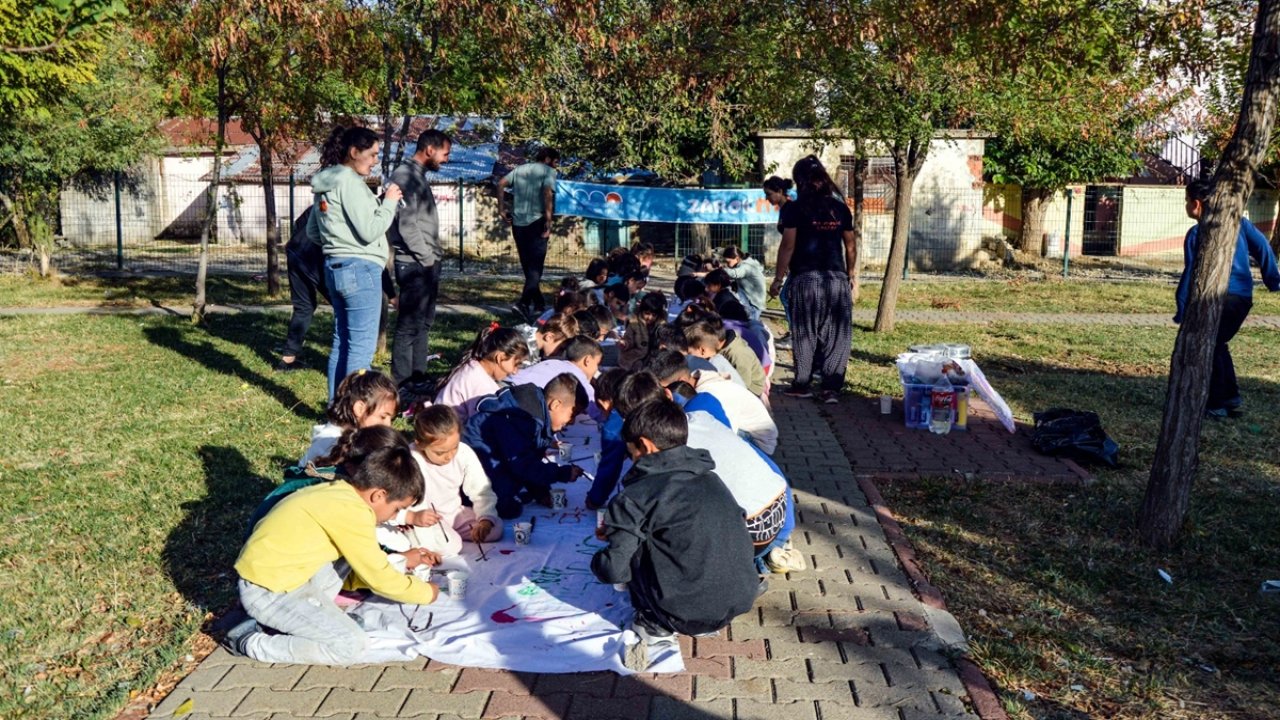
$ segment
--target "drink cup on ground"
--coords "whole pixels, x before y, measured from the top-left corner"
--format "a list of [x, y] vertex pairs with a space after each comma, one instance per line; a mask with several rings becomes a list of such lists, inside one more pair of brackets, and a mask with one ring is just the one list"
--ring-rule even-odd
[[467, 586], [469, 579], [469, 573], [459, 570], [448, 573], [448, 592], [451, 597], [459, 600], [465, 597]]
[[883, 415], [889, 415], [892, 411], [892, 397], [887, 395], [882, 395], [880, 398], [880, 413]]
[[554, 488], [550, 491], [551, 495], [551, 504], [553, 509], [563, 509], [567, 508], [567, 494], [565, 489], [561, 488]]
[[528, 545], [531, 539], [532, 525], [527, 522], [519, 522], [514, 527], [514, 534], [517, 545]]

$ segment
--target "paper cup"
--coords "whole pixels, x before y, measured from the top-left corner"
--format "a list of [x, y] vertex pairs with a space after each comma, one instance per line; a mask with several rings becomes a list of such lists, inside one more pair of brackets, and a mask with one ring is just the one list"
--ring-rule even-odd
[[887, 395], [882, 395], [880, 398], [880, 413], [883, 415], [891, 414], [892, 410], [892, 397]]
[[515, 523], [514, 530], [515, 540], [518, 545], [528, 545], [531, 539], [532, 527], [530, 523], [526, 522]]
[[558, 465], [568, 465], [569, 463], [573, 447], [571, 443], [561, 441], [559, 444], [559, 450], [556, 459]]
[[565, 489], [561, 488], [555, 488], [550, 491], [552, 508], [555, 509], [563, 509], [567, 508], [567, 494]]
[[469, 579], [469, 573], [459, 570], [448, 573], [448, 591], [450, 596], [454, 599], [464, 599]]
[[604, 525], [606, 511], [604, 508], [601, 508], [596, 511], [596, 527], [601, 529]]
[[389, 553], [387, 557], [388, 562], [397, 570], [402, 573], [408, 573], [406, 558], [401, 553]]
[[432, 574], [432, 567], [424, 563], [419, 565], [413, 569], [412, 574], [416, 577], [424, 582], [430, 582]]

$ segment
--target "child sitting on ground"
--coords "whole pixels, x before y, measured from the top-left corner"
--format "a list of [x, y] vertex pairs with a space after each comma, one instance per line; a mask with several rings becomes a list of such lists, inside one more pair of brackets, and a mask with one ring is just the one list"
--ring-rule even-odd
[[543, 389], [552, 378], [564, 373], [571, 373], [577, 378], [587, 397], [588, 411], [592, 413], [595, 401], [594, 390], [591, 385], [591, 380], [598, 372], [603, 356], [603, 352], [598, 342], [583, 335], [578, 335], [561, 344], [555, 355], [520, 370], [508, 378], [509, 385], [535, 384]]
[[624, 664], [635, 671], [645, 670], [660, 651], [676, 647], [674, 632], [700, 636], [717, 631], [752, 607], [760, 583], [752, 563], [752, 545], [742, 518], [742, 511], [716, 473], [708, 452], [687, 447], [688, 424], [683, 411], [669, 399], [647, 403], [631, 413], [624, 424], [623, 436], [634, 464], [622, 482], [623, 488], [607, 505], [602, 532], [609, 545], [592, 556], [592, 570], [601, 583], [626, 583], [636, 615], [631, 626], [641, 640], [625, 649]]
[[588, 509], [594, 510], [604, 506], [613, 492], [627, 456], [625, 444], [621, 434], [624, 418], [617, 403], [620, 389], [631, 376], [630, 372], [621, 368], [612, 368], [597, 376], [593, 381], [597, 404], [604, 418], [601, 424], [601, 453], [593, 483], [587, 494], [585, 503]]
[[[365, 585], [381, 596], [403, 603], [426, 605], [437, 599], [436, 587], [394, 569], [376, 540], [375, 527], [421, 499], [423, 480], [409, 447], [402, 446], [380, 449], [368, 455], [350, 477], [302, 489], [281, 501], [255, 528], [235, 564], [241, 604], [251, 619], [234, 627], [225, 640], [230, 650], [262, 662], [337, 665], [352, 665], [360, 660], [367, 646], [366, 632], [333, 602], [350, 568], [348, 581]], [[278, 634], [268, 634], [263, 628], [270, 628]]]
[[627, 323], [630, 316], [629, 311], [630, 294], [625, 285], [621, 283], [604, 286], [603, 293], [605, 307], [610, 311], [614, 327], [625, 329]]
[[641, 269], [647, 274], [650, 270], [656, 258], [656, 250], [653, 244], [648, 242], [639, 241], [633, 244], [629, 252], [636, 260]]
[[762, 400], [744, 387], [733, 382], [720, 374], [701, 371], [691, 372], [680, 353], [668, 350], [658, 353], [650, 359], [645, 368], [654, 373], [664, 387], [668, 387], [679, 381], [687, 382], [696, 390], [698, 396], [711, 395], [717, 400], [734, 431], [745, 436], [757, 447], [771, 456], [776, 449], [778, 437], [777, 426]]
[[313, 427], [311, 443], [297, 464], [300, 469], [330, 452], [341, 435], [348, 431], [378, 425], [390, 426], [398, 407], [398, 394], [396, 386], [389, 377], [377, 371], [361, 369], [349, 375], [342, 380], [326, 413], [327, 423]]
[[578, 334], [578, 324], [571, 314], [567, 315], [557, 313], [546, 320], [535, 332], [534, 338], [537, 351], [536, 357], [530, 358], [535, 361], [553, 356], [564, 342]]
[[460, 362], [443, 380], [434, 403], [453, 407], [463, 424], [473, 414], [477, 403], [483, 398], [499, 391], [501, 382], [516, 371], [529, 354], [529, 348], [523, 336], [515, 329], [498, 327], [496, 322], [480, 330], [471, 346], [464, 353]]
[[726, 330], [723, 322], [716, 316], [707, 316], [706, 318], [684, 327], [684, 334], [689, 354], [711, 360], [715, 364], [714, 358], [718, 357], [728, 362], [742, 379], [745, 387], [757, 396], [762, 396], [766, 388], [766, 378], [764, 370], [752, 349], [735, 332]]
[[652, 351], [654, 346], [653, 337], [656, 328], [664, 321], [667, 303], [664, 294], [659, 291], [652, 291], [645, 294], [629, 322], [621, 343], [619, 362], [620, 366], [628, 369], [638, 367]]
[[750, 314], [734, 292], [732, 286], [732, 281], [725, 269], [721, 268], [708, 273], [703, 279], [703, 283], [717, 313], [725, 319], [743, 323], [751, 322]]
[[464, 428], [462, 440], [475, 451], [485, 469], [497, 498], [497, 513], [500, 518], [512, 519], [522, 514], [524, 503], [535, 501], [546, 506], [550, 506], [550, 485], [557, 482], [572, 482], [582, 474], [577, 466], [559, 466], [545, 461], [549, 450], [556, 447], [555, 433], [563, 429], [586, 405], [585, 393], [574, 375], [566, 372], [551, 379], [544, 389], [532, 384], [510, 386], [481, 401]]
[[[503, 525], [496, 512], [496, 496], [476, 452], [461, 441], [461, 425], [454, 409], [443, 405], [433, 405], [418, 413], [414, 419], [414, 455], [424, 479], [423, 500], [399, 514], [391, 521], [379, 526], [378, 539], [383, 546], [401, 553], [411, 548], [424, 548], [438, 553], [442, 559], [460, 554], [464, 541], [485, 543], [498, 541], [503, 533]], [[471, 507], [463, 506], [463, 493], [471, 502]]]
[[[584, 308], [589, 304], [587, 296], [576, 289], [577, 278], [571, 277], [566, 277], [553, 302], [553, 306], [542, 313], [536, 320], [536, 325], [543, 325], [553, 314], [560, 314], [571, 315]], [[572, 281], [573, 287], [566, 287], [567, 282]]]

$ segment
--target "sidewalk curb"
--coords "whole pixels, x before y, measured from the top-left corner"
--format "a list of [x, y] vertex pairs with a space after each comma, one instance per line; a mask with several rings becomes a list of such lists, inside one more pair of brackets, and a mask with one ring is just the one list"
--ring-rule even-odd
[[[888, 542], [919, 598], [927, 607], [949, 615], [945, 601], [939, 589], [928, 580], [921, 567], [913, 547], [893, 513], [887, 505], [871, 476], [859, 475], [856, 480], [875, 514]], [[972, 661], [966, 652], [964, 656], [954, 659], [957, 673], [972, 701], [974, 709], [982, 720], [1009, 720], [990, 682], [977, 664]]]

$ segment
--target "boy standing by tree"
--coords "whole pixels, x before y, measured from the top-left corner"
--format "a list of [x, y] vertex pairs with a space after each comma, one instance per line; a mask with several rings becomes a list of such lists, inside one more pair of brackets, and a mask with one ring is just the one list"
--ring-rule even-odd
[[[1250, 263], [1251, 257], [1258, 263], [1265, 286], [1272, 292], [1280, 290], [1280, 274], [1275, 257], [1265, 237], [1249, 220], [1242, 218], [1214, 349], [1206, 413], [1209, 417], [1222, 418], [1239, 415], [1242, 403], [1233, 362], [1228, 344], [1241, 327], [1252, 307], [1253, 278]], [[1199, 245], [1199, 223], [1188, 230], [1184, 244], [1185, 265], [1176, 294], [1177, 310], [1173, 322], [1180, 323], [1184, 315]], [[1198, 221], [1213, 187], [1206, 181], [1194, 181], [1186, 187], [1186, 210], [1188, 217]]]

